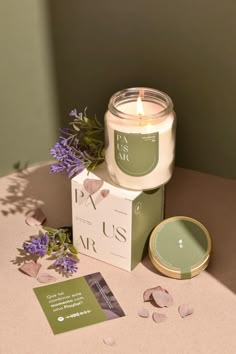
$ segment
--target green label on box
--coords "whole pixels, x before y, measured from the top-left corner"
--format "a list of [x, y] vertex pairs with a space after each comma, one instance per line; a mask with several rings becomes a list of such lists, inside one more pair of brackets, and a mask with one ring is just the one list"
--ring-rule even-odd
[[124, 313], [104, 279], [100, 273], [95, 273], [86, 276], [41, 287], [35, 288], [34, 291], [53, 331], [56, 334], [108, 320], [124, 316]]
[[114, 130], [114, 140], [115, 160], [118, 166], [122, 171], [128, 175], [133, 176], [144, 176], [151, 172], [156, 166], [158, 162], [159, 156], [159, 133], [157, 132], [145, 134], [133, 133], [126, 133]]

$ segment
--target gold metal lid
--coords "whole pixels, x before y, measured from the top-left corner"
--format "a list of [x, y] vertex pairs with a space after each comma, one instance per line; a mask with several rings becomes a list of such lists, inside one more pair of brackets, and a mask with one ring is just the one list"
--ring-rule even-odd
[[149, 257], [155, 268], [166, 276], [178, 279], [184, 279], [191, 278], [197, 275], [206, 268], [209, 262], [212, 246], [211, 238], [209, 233], [205, 226], [198, 221], [192, 218], [184, 216], [176, 216], [167, 219], [160, 223], [153, 231], [150, 237], [149, 244]]

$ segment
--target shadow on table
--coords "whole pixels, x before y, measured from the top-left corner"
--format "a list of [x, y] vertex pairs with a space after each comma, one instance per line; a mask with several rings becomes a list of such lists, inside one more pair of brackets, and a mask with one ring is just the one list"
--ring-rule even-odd
[[24, 217], [30, 211], [40, 207], [46, 216], [46, 223], [52, 227], [57, 227], [65, 225], [71, 225], [71, 197], [70, 180], [65, 175], [51, 174], [49, 168], [49, 164], [19, 171], [7, 177], [7, 186], [5, 195], [2, 195], [0, 199], [0, 211], [3, 216], [20, 213]]
[[[212, 238], [213, 250], [209, 265], [206, 271], [236, 294], [236, 276], [235, 276], [236, 262], [236, 181], [222, 178], [180, 168], [176, 168], [173, 178], [167, 185], [166, 190], [165, 218], [179, 215], [188, 216], [194, 218], [203, 224], [208, 230]], [[151, 271], [159, 274], [152, 265], [148, 257], [145, 257], [143, 261], [144, 266]]]
[[[168, 184], [166, 190], [166, 195], [165, 218], [176, 215], [183, 215], [195, 218], [203, 224], [208, 230], [212, 238], [213, 248], [211, 260], [207, 271], [220, 282], [236, 294], [236, 279], [235, 275], [236, 263], [236, 181], [213, 176], [179, 168], [176, 168], [173, 178]], [[18, 172], [7, 177], [7, 183], [6, 193], [0, 197], [0, 211], [6, 218], [8, 215], [20, 213], [24, 218], [28, 211], [37, 207], [42, 209], [47, 218], [46, 224], [52, 227], [57, 227], [65, 225], [71, 225], [71, 195], [70, 180], [64, 175], [50, 174], [49, 169], [49, 165], [43, 165]], [[151, 271], [157, 273], [147, 256], [142, 263]]]

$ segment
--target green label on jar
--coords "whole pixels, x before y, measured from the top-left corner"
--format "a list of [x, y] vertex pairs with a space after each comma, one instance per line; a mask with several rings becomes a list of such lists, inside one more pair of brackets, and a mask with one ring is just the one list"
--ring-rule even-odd
[[159, 156], [159, 133], [157, 132], [145, 134], [131, 133], [125, 133], [114, 130], [114, 140], [115, 160], [118, 166], [122, 171], [128, 175], [133, 176], [144, 176], [151, 172], [156, 166], [158, 162]]

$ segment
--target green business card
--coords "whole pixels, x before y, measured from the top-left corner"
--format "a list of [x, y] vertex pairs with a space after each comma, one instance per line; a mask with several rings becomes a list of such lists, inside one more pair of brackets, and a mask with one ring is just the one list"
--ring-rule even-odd
[[36, 288], [33, 289], [48, 320], [54, 334], [60, 333], [101, 322], [125, 316], [123, 311], [100, 272], [49, 285]]

